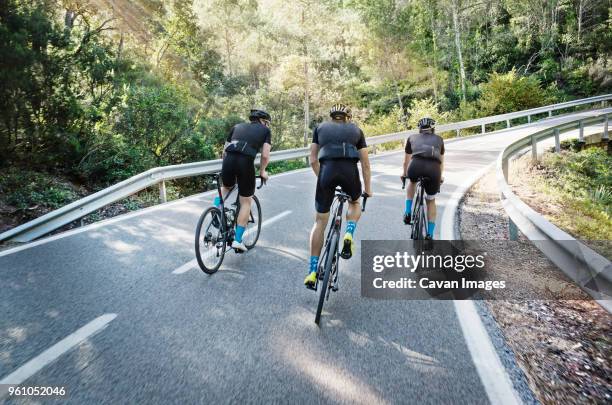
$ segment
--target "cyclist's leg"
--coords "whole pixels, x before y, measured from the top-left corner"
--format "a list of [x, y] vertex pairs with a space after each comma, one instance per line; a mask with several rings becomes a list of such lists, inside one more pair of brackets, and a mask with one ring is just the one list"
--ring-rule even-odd
[[243, 251], [247, 250], [245, 245], [242, 242], [243, 235], [250, 216], [252, 201], [255, 189], [255, 170], [253, 162], [253, 159], [247, 156], [242, 156], [237, 160], [238, 172], [238, 190], [239, 194], [240, 208], [237, 219], [236, 231], [234, 241], [231, 246]]
[[348, 208], [346, 216], [346, 230], [343, 242], [343, 248], [341, 254], [343, 258], [347, 259], [351, 257], [354, 251], [354, 243], [353, 238], [356, 227], [361, 214], [359, 198], [361, 197], [362, 190], [359, 172], [355, 163], [347, 161], [342, 163], [342, 169], [338, 172], [343, 174], [340, 179], [341, 187], [351, 198], [348, 204]]
[[[227, 153], [223, 160], [222, 164], [221, 175], [221, 190], [222, 194], [225, 198], [234, 186], [236, 184], [237, 172], [238, 167], [237, 161], [239, 158], [237, 154], [233, 153]], [[214, 200], [214, 205], [219, 208], [220, 205], [220, 197], [216, 196]]]
[[411, 216], [414, 196], [416, 191], [416, 182], [418, 177], [422, 175], [421, 172], [418, 158], [413, 158], [409, 164], [407, 176], [408, 176], [409, 182], [406, 192], [405, 208], [404, 213], [403, 220], [406, 225], [411, 224]]
[[426, 194], [425, 196], [427, 207], [427, 218], [428, 222], [427, 231], [427, 235], [431, 238], [433, 238], [435, 228], [435, 224], [437, 212], [435, 201], [435, 195], [440, 191], [441, 175], [441, 166], [437, 161], [429, 160], [425, 163], [429, 179], [425, 182], [424, 186]]
[[304, 285], [314, 285], [316, 281], [316, 273], [318, 266], [320, 256], [324, 241], [324, 234], [329, 216], [329, 211], [333, 201], [336, 186], [332, 175], [333, 171], [328, 168], [328, 164], [324, 163], [321, 167], [317, 181], [315, 200], [316, 216], [310, 235], [310, 256], [309, 271], [304, 281]]

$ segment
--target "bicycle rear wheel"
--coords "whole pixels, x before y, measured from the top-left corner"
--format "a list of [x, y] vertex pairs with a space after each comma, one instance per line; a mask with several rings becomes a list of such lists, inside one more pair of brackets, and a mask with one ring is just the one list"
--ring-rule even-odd
[[223, 260], [226, 248], [225, 236], [222, 231], [221, 226], [222, 220], [221, 211], [215, 207], [209, 207], [201, 216], [196, 227], [195, 244], [195, 249], [197, 261], [202, 271], [208, 274], [213, 274], [218, 270]]
[[332, 271], [332, 267], [334, 262], [334, 258], [337, 256], [338, 244], [339, 233], [336, 229], [333, 233], [331, 237], [331, 242], [329, 246], [329, 250], [325, 253], [324, 275], [323, 279], [320, 285], [320, 295], [316, 313], [315, 318], [315, 322], [318, 326], [320, 321], [323, 305], [326, 299], [328, 290], [330, 288], [329, 283]]
[[253, 195], [253, 201], [251, 205], [251, 210], [245, 232], [243, 238], [243, 242], [249, 250], [253, 248], [257, 242], [260, 235], [261, 227], [261, 208], [260, 203], [257, 197]]

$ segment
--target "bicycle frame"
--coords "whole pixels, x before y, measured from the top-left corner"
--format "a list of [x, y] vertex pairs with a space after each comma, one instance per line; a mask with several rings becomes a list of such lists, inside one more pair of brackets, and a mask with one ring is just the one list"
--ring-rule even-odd
[[[427, 220], [428, 220], [426, 199], [425, 198], [425, 191], [423, 183], [428, 178], [424, 177], [417, 178], [415, 194], [413, 198], [413, 206], [411, 214], [412, 218], [412, 222], [411, 239], [416, 240], [423, 239], [423, 233], [421, 228], [419, 227], [424, 225], [416, 222], [422, 222], [421, 214], [424, 219], [426, 229]], [[402, 176], [402, 189], [404, 189], [407, 176]], [[418, 235], [416, 231], [420, 231], [420, 235]]]
[[[336, 266], [333, 266], [333, 272], [335, 276], [333, 280], [334, 285], [337, 281], [337, 266], [339, 254], [339, 249], [340, 233], [342, 222], [342, 215], [345, 202], [348, 200], [349, 196], [343, 193], [340, 194], [336, 194], [335, 201], [336, 206], [332, 220], [325, 241], [324, 250], [324, 254], [320, 261], [318, 272], [319, 274], [321, 272], [327, 260], [334, 260], [333, 256], [328, 258], [329, 254], [336, 256]], [[333, 240], [332, 234], [337, 234], [335, 250], [331, 244]], [[319, 277], [317, 277], [317, 281], [314, 288], [315, 292], [318, 289]], [[327, 293], [329, 296], [329, 291]]]
[[[226, 236], [224, 238], [227, 243], [232, 244], [234, 228], [237, 222], [240, 209], [240, 196], [238, 192], [238, 186], [234, 185], [224, 197], [222, 193], [220, 173], [216, 173], [214, 177], [219, 198], [220, 198], [221, 224], [221, 234]], [[227, 216], [225, 208], [225, 203], [234, 191], [236, 191], [236, 198], [233, 204], [236, 208], [234, 211], [234, 216], [229, 226], [227, 223]], [[261, 180], [261, 182], [257, 189], [261, 189], [265, 183], [261, 176], [255, 176]], [[251, 212], [248, 222], [254, 223], [255, 221]]]

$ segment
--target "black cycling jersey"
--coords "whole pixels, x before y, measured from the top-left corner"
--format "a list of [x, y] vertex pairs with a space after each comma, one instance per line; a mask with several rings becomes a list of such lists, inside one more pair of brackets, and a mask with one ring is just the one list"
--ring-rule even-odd
[[239, 142], [244, 143], [248, 146], [245, 150], [244, 145], [240, 145], [236, 150], [228, 150], [223, 160], [221, 174], [222, 182], [225, 187], [232, 187], [238, 182], [239, 196], [249, 197], [254, 194], [256, 181], [255, 174], [254, 159], [257, 152], [259, 152], [264, 143], [271, 144], [271, 133], [269, 128], [258, 122], [236, 124], [231, 130], [227, 138], [227, 142]]
[[366, 147], [365, 136], [359, 127], [353, 123], [348, 122], [328, 121], [320, 124], [314, 129], [312, 143], [318, 144], [320, 149], [329, 144], [340, 144], [344, 143], [352, 145], [358, 150]]
[[445, 152], [443, 138], [433, 133], [419, 133], [410, 135], [406, 141], [405, 150], [406, 154], [411, 154], [413, 158], [419, 158], [436, 160], [436, 161], [441, 162], [441, 157]]
[[227, 138], [227, 142], [238, 141], [244, 141], [255, 151], [259, 152], [264, 143], [271, 144], [271, 132], [269, 128], [259, 122], [255, 121], [256, 122], [245, 123], [241, 123], [234, 126], [230, 131]]
[[[316, 186], [315, 205], [317, 212], [322, 213], [329, 212], [335, 193], [336, 187], [341, 187], [343, 191], [350, 195], [352, 201], [357, 201], [361, 195], [361, 183], [356, 159], [343, 157], [322, 160]], [[334, 144], [344, 144], [351, 145], [357, 150], [367, 147], [364, 134], [358, 126], [352, 123], [333, 121], [328, 121], [317, 126], [313, 133], [313, 143], [319, 145], [320, 151], [326, 146]]]

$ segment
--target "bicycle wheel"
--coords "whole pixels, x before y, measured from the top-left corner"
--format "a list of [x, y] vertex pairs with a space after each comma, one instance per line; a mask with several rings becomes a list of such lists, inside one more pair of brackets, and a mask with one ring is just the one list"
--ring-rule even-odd
[[251, 210], [249, 218], [243, 238], [243, 242], [248, 249], [252, 249], [255, 245], [260, 235], [261, 227], [261, 207], [258, 198], [255, 196], [253, 196], [253, 201], [251, 205]]
[[321, 314], [324, 302], [326, 300], [329, 283], [330, 276], [332, 271], [333, 259], [336, 255], [338, 247], [338, 241], [339, 235], [338, 231], [334, 231], [331, 238], [331, 242], [329, 246], [329, 250], [326, 252], [326, 257], [324, 267], [324, 276], [320, 286], [321, 287], [319, 300], [315, 317], [315, 323], [318, 325], [320, 321]]
[[196, 227], [195, 244], [195, 248], [197, 261], [201, 270], [208, 274], [213, 274], [218, 270], [223, 260], [226, 248], [225, 237], [222, 231], [221, 226], [222, 217], [219, 209], [215, 207], [209, 207], [201, 216]]

